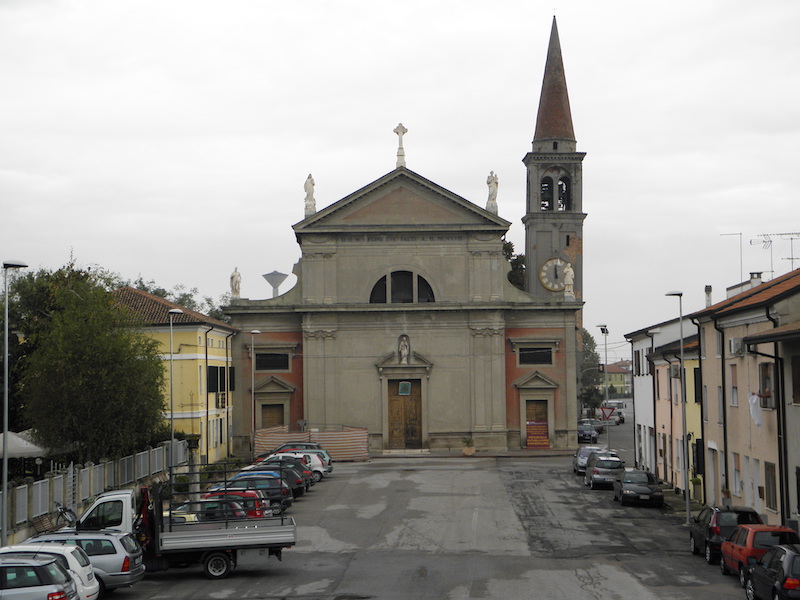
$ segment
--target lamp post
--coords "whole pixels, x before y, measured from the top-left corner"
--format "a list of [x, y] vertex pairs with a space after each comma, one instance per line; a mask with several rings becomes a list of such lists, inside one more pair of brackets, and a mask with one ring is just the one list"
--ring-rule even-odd
[[683, 471], [685, 506], [685, 516], [687, 525], [691, 524], [691, 512], [689, 490], [689, 440], [687, 430], [686, 403], [685, 369], [684, 354], [684, 339], [682, 309], [682, 291], [673, 291], [665, 294], [665, 296], [677, 296], [679, 300], [679, 325], [680, 347], [680, 380], [682, 413], [683, 447]]
[[168, 311], [169, 324], [170, 328], [170, 412], [171, 440], [170, 447], [170, 467], [174, 467], [174, 448], [175, 438], [174, 415], [174, 400], [173, 353], [173, 323], [175, 315], [183, 314], [182, 309], [174, 308]]
[[2, 528], [0, 535], [0, 545], [7, 546], [8, 503], [7, 499], [8, 487], [8, 444], [9, 422], [9, 401], [8, 397], [9, 389], [9, 370], [8, 366], [9, 358], [9, 324], [8, 307], [9, 303], [8, 284], [8, 269], [26, 268], [27, 264], [20, 261], [3, 261], [4, 279], [4, 381], [3, 428], [2, 459], [2, 502], [0, 508], [0, 524]]
[[251, 401], [252, 407], [251, 430], [251, 447], [252, 459], [255, 460], [255, 433], [256, 411], [255, 398], [254, 377], [256, 366], [256, 359], [254, 341], [255, 334], [260, 334], [261, 330], [251, 330]]
[[[608, 376], [607, 372], [608, 364], [607, 346], [608, 328], [604, 323], [596, 326], [599, 327], [604, 337], [604, 367], [603, 371], [604, 375], [604, 406], [607, 406], [608, 398]], [[607, 441], [608, 449], [611, 450], [610, 433], [611, 428], [609, 423], [606, 427], [607, 435]], [[605, 418], [605, 413], [602, 414]]]

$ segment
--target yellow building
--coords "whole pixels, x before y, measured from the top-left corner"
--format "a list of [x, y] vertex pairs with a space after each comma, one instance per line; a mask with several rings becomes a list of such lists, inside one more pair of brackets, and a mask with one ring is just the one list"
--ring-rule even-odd
[[[235, 328], [221, 321], [168, 301], [152, 294], [129, 287], [124, 287], [115, 291], [116, 300], [142, 319], [145, 333], [159, 342], [164, 360], [165, 376], [165, 419], [173, 421], [175, 432], [199, 435], [198, 454], [201, 463], [211, 463], [228, 458], [231, 426], [231, 386], [234, 381], [231, 358], [231, 337], [237, 332]], [[174, 377], [170, 382], [170, 371]]]

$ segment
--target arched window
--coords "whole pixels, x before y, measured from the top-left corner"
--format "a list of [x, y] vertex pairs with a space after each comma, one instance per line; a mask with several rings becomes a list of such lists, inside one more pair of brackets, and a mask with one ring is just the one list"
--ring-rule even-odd
[[557, 211], [568, 211], [572, 210], [571, 201], [571, 183], [568, 177], [565, 176], [559, 179], [558, 184], [558, 200]]
[[370, 296], [370, 303], [387, 303], [387, 298], [390, 303], [412, 303], [435, 302], [433, 290], [429, 283], [421, 276], [409, 271], [394, 271], [388, 276], [381, 277], [372, 289]]
[[553, 180], [549, 177], [545, 177], [541, 180], [540, 205], [540, 209], [543, 211], [549, 211], [553, 210]]

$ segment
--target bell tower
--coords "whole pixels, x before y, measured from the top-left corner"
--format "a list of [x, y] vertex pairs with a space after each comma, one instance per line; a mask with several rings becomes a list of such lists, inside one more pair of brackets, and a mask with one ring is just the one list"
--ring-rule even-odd
[[526, 231], [526, 267], [525, 290], [541, 302], [582, 302], [583, 248], [583, 222], [586, 216], [582, 209], [582, 163], [585, 153], [577, 151], [557, 26], [555, 16], [552, 25], [532, 149], [523, 159], [527, 172], [526, 213], [522, 220]]

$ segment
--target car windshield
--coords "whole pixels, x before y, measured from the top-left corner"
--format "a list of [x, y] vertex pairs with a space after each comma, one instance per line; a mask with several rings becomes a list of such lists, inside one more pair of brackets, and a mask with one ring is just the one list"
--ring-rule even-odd
[[626, 474], [623, 480], [624, 483], [628, 483], [643, 484], [652, 483], [651, 476], [647, 473], [630, 473]]
[[129, 553], [136, 553], [139, 549], [139, 544], [131, 535], [127, 534], [120, 538], [123, 548]]
[[614, 460], [600, 459], [596, 461], [596, 467], [601, 468], [612, 469], [621, 467], [620, 461]]
[[759, 549], [765, 549], [780, 544], [800, 543], [800, 537], [794, 532], [772, 531], [758, 531], [754, 533], [753, 542], [753, 547]]
[[734, 526], [738, 524], [757, 524], [761, 522], [757, 513], [747, 511], [739, 513], [733, 512], [719, 512], [718, 522], [719, 526]]

